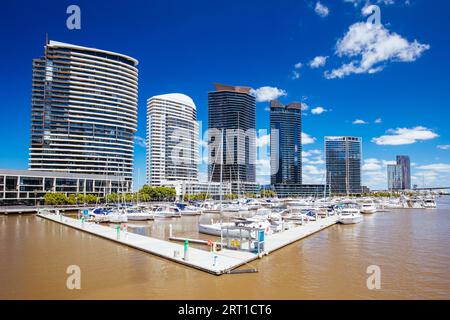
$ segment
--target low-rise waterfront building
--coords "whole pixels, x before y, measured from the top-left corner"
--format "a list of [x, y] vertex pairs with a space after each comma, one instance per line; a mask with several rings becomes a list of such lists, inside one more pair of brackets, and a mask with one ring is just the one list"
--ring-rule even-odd
[[185, 195], [208, 194], [214, 199], [220, 199], [221, 193], [223, 197], [227, 194], [259, 194], [260, 189], [260, 185], [258, 183], [240, 182], [231, 182], [227, 181], [222, 183], [222, 188], [220, 182], [205, 182], [183, 181], [165, 181], [161, 184], [166, 187], [173, 187], [176, 191], [177, 198], [181, 199]]
[[51, 192], [59, 192], [67, 195], [72, 194], [92, 194], [101, 197], [113, 193], [117, 193], [130, 192], [132, 188], [132, 182], [122, 176], [83, 174], [26, 170], [10, 170], [0, 169], [0, 205], [30, 205], [43, 204], [43, 199], [46, 193]]
[[330, 189], [326, 186], [322, 184], [274, 184], [271, 189], [276, 193], [279, 198], [294, 197], [325, 197], [323, 196], [330, 197]]

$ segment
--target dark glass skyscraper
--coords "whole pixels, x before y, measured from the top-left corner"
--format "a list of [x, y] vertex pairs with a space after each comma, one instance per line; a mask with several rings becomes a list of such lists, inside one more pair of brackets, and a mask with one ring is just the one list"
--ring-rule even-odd
[[[255, 182], [255, 168], [256, 148], [255, 144], [256, 134], [255, 130], [256, 126], [256, 103], [255, 98], [251, 93], [251, 88], [247, 87], [230, 86], [218, 84], [215, 84], [216, 91], [208, 92], [208, 110], [209, 154], [209, 162], [208, 169], [209, 179], [216, 182], [220, 181], [222, 174], [222, 181], [229, 181]], [[220, 169], [223, 163], [223, 170]], [[223, 135], [223, 144], [221, 138]], [[222, 161], [219, 160], [222, 155]]]
[[275, 100], [270, 102], [270, 118], [271, 140], [271, 184], [302, 184], [302, 173], [301, 156], [302, 152], [301, 133], [301, 103], [291, 103], [285, 106], [278, 101]]
[[403, 190], [407, 190], [411, 189], [411, 177], [410, 164], [410, 160], [409, 156], [401, 155], [396, 156], [397, 165], [401, 166], [402, 174], [402, 178], [401, 189]]
[[392, 164], [387, 166], [388, 186], [388, 190], [393, 191], [400, 190], [402, 189], [403, 177], [403, 169], [401, 165]]
[[361, 171], [362, 149], [362, 139], [358, 137], [325, 137], [325, 151], [326, 161], [327, 185], [330, 186], [331, 193], [336, 194], [361, 194]]

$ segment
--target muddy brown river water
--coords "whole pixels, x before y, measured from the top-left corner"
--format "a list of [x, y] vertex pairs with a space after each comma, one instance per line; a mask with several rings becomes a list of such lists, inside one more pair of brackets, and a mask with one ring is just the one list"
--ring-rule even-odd
[[[7, 299], [450, 299], [450, 197], [438, 198], [438, 210], [409, 209], [365, 215], [362, 223], [355, 225], [335, 225], [273, 253], [250, 264], [258, 269], [259, 273], [215, 276], [168, 261], [31, 215], [18, 215], [0, 216], [0, 299]], [[174, 235], [209, 239], [197, 234], [198, 217], [184, 217], [176, 220], [162, 220], [144, 223], [129, 223], [129, 231], [167, 239], [169, 224], [173, 224]], [[67, 277], [66, 270], [69, 265], [78, 265], [81, 271], [81, 290], [69, 290], [66, 286]], [[369, 276], [366, 272], [369, 265], [380, 266], [382, 287], [378, 290], [369, 290], [365, 282]], [[218, 215], [201, 216], [203, 223]]]

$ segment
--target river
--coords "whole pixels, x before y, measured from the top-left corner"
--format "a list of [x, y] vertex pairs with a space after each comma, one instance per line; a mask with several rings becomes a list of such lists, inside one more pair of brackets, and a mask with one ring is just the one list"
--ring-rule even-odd
[[[437, 210], [412, 209], [381, 212], [364, 216], [364, 221], [356, 225], [335, 225], [251, 263], [251, 267], [257, 268], [259, 273], [215, 276], [168, 261], [31, 215], [18, 215], [0, 216], [0, 299], [450, 299], [450, 197], [440, 197]], [[175, 235], [179, 236], [209, 238], [196, 234], [198, 217], [184, 217], [177, 220], [157, 221], [145, 223], [129, 223], [129, 231], [164, 238], [168, 238], [168, 227], [172, 222]], [[81, 290], [69, 290], [66, 286], [67, 277], [66, 270], [69, 265], [78, 265], [81, 271]], [[381, 289], [369, 290], [366, 283], [368, 277], [367, 268], [372, 265], [379, 266]], [[203, 223], [218, 215], [201, 216]]]

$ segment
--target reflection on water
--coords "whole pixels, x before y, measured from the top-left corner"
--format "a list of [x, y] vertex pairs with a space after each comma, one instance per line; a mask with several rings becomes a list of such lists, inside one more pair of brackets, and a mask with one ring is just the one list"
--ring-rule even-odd
[[[146, 299], [315, 299], [320, 298], [355, 299], [382, 298], [387, 299], [450, 298], [450, 233], [450, 198], [439, 198], [437, 210], [397, 210], [364, 216], [364, 221], [357, 225], [336, 225], [251, 263], [260, 271], [254, 274], [214, 276], [164, 260], [136, 250], [32, 216], [0, 216], [0, 299], [107, 298]], [[210, 219], [219, 220], [218, 214], [205, 216], [128, 223], [128, 231], [165, 239], [169, 237], [169, 225], [172, 224], [174, 235], [183, 237], [209, 239], [208, 235], [197, 235], [197, 222], [210, 223]], [[66, 290], [66, 267], [74, 264], [80, 266], [82, 271], [81, 290]], [[369, 265], [378, 265], [381, 269], [381, 289], [373, 291], [366, 288], [366, 270]]]

